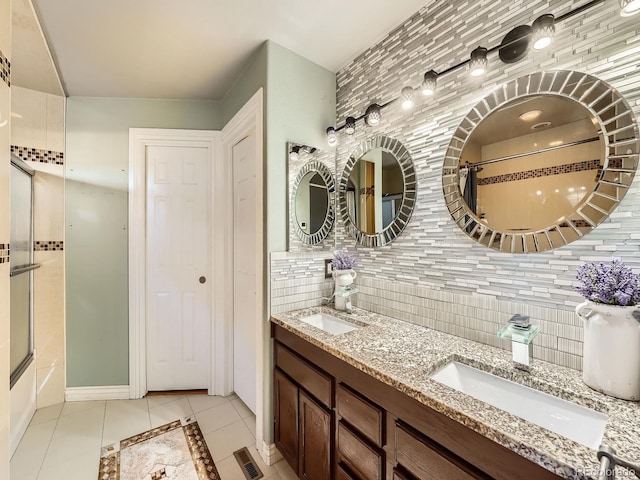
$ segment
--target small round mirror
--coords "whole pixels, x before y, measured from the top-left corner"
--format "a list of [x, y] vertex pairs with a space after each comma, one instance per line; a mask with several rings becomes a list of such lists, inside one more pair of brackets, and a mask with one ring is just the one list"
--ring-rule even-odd
[[343, 174], [340, 187], [340, 206], [342, 215], [349, 232], [361, 245], [373, 247], [388, 244], [400, 234], [409, 221], [415, 202], [416, 179], [411, 155], [401, 142], [395, 139], [381, 135], [365, 141], [355, 149], [348, 161]]
[[310, 161], [303, 166], [298, 173], [293, 187], [291, 201], [292, 222], [297, 235], [303, 243], [310, 245], [317, 245], [325, 239], [333, 226], [334, 214], [331, 202], [331, 195], [334, 191], [335, 187], [332, 173], [324, 163], [317, 161]]

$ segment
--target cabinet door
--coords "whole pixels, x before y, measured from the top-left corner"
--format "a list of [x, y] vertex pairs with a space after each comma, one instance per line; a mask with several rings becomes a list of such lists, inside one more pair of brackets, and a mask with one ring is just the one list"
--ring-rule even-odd
[[298, 387], [293, 383], [277, 369], [274, 372], [274, 433], [276, 446], [293, 470], [298, 474], [298, 420], [299, 416], [298, 403]]
[[307, 480], [331, 480], [331, 414], [300, 390], [299, 395], [300, 421], [299, 441], [300, 455], [300, 478]]

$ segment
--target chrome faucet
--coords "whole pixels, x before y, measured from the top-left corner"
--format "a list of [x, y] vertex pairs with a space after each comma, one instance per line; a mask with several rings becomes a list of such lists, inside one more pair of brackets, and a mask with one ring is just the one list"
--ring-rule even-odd
[[331, 301], [335, 301], [335, 293], [336, 292], [332, 293], [330, 297], [323, 297], [323, 305], [329, 305], [333, 302]]
[[601, 444], [597, 456], [601, 464], [598, 480], [615, 480], [615, 467], [618, 465], [627, 469], [634, 473], [637, 478], [640, 478], [640, 464], [633, 464], [617, 457], [614, 449], [603, 444]]
[[501, 329], [498, 333], [498, 337], [505, 339], [511, 340], [512, 348], [513, 363], [515, 367], [527, 371], [530, 369], [532, 353], [532, 342], [535, 337], [540, 331], [540, 326], [531, 324], [528, 316], [517, 314], [509, 319], [508, 324]]

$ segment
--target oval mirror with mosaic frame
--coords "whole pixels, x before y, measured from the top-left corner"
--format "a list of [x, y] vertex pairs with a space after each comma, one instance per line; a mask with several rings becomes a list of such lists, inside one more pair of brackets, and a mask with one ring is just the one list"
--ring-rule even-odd
[[451, 216], [464, 233], [482, 245], [504, 252], [515, 253], [532, 253], [555, 249], [583, 237], [606, 219], [620, 202], [631, 185], [638, 165], [639, 139], [636, 119], [629, 105], [616, 89], [605, 82], [590, 75], [574, 71], [549, 71], [523, 76], [498, 88], [481, 100], [465, 117], [455, 132], [446, 152], [442, 176], [444, 199]]
[[340, 183], [339, 192], [340, 211], [348, 233], [362, 246], [377, 247], [389, 244], [401, 234], [410, 220], [416, 201], [416, 174], [411, 155], [406, 147], [398, 140], [385, 135], [378, 135], [362, 142], [352, 153], [347, 161]]
[[311, 160], [303, 165], [298, 172], [292, 187], [291, 200], [291, 207], [292, 225], [297, 236], [305, 245], [318, 245], [328, 236], [334, 224], [335, 216], [333, 201], [333, 195], [335, 191], [335, 183], [333, 173], [322, 161]]

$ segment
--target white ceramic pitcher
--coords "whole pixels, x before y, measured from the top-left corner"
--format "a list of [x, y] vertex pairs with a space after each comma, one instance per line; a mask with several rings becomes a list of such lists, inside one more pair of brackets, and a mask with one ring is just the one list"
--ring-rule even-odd
[[354, 270], [350, 269], [342, 270], [335, 270], [334, 268], [333, 273], [334, 280], [337, 292], [338, 288], [344, 289], [353, 283], [353, 280], [356, 278], [357, 274]]
[[576, 312], [584, 321], [583, 381], [592, 388], [603, 393], [622, 399], [640, 401], [640, 306], [632, 306], [628, 307], [602, 304], [586, 301], [576, 307]]

